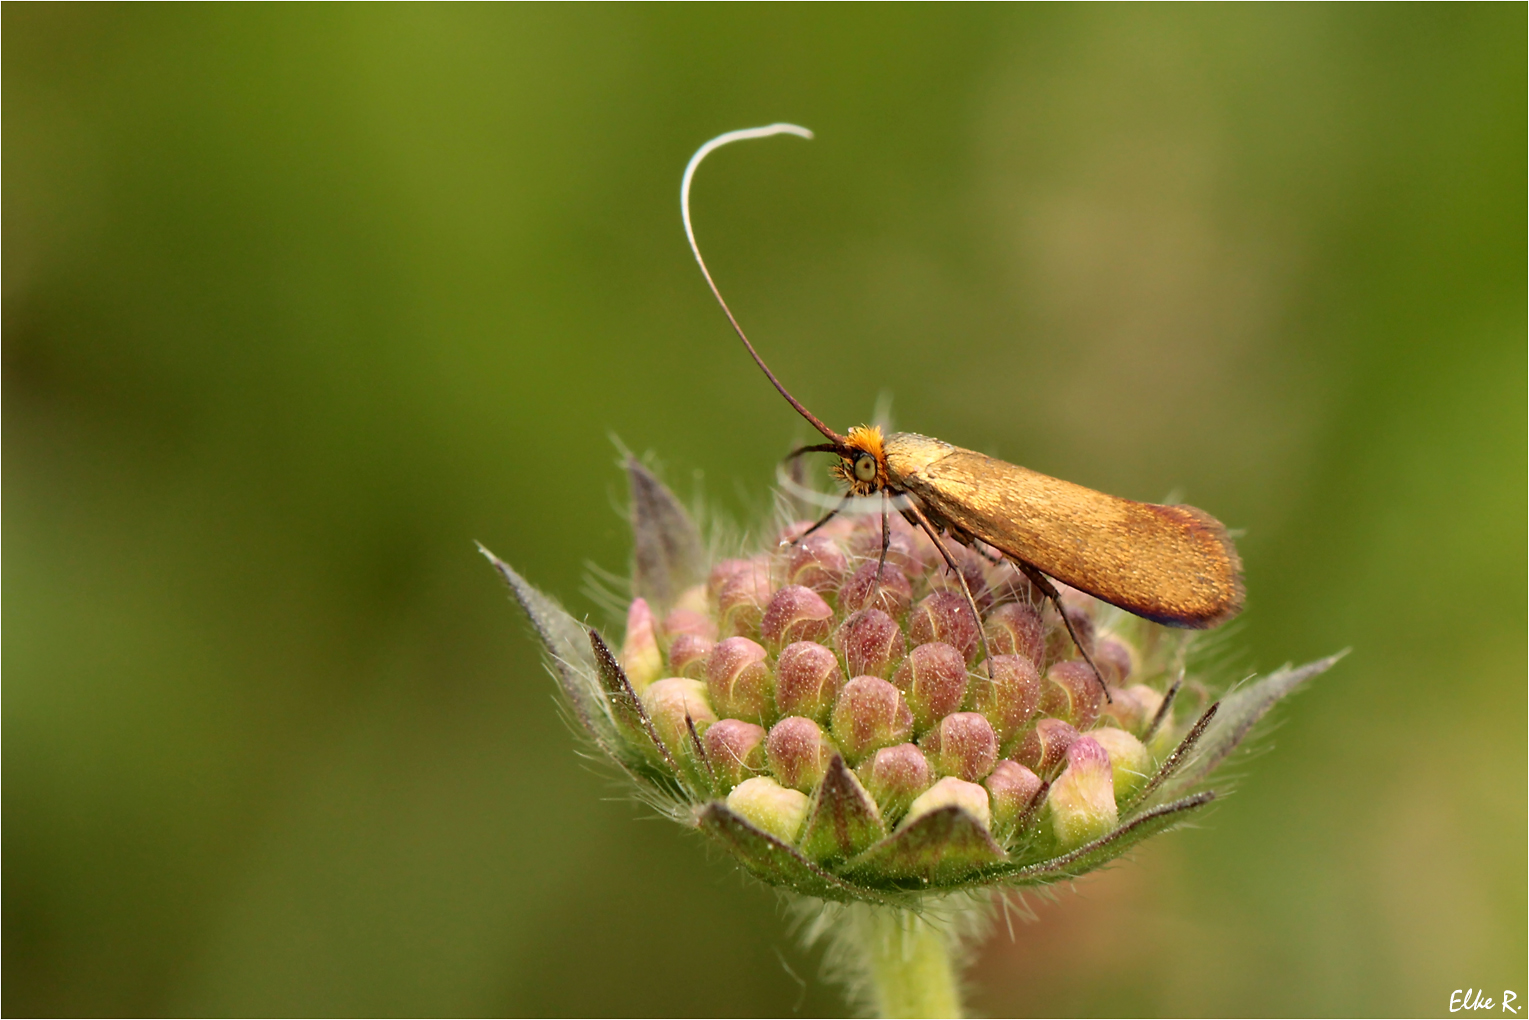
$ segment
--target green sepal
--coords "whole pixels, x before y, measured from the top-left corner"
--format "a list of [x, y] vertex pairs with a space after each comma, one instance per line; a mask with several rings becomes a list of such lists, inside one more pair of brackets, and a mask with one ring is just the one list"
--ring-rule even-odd
[[634, 537], [632, 594], [646, 599], [657, 607], [668, 608], [686, 588], [703, 579], [703, 548], [698, 529], [683, 506], [670, 490], [636, 458], [627, 454], [627, 467], [631, 492], [630, 514]]
[[590, 628], [588, 635], [606, 701], [619, 727], [632, 743], [667, 767], [672, 774], [679, 776], [680, 772], [676, 756], [664, 743], [618, 661], [596, 630]]
[[903, 903], [902, 898], [851, 884], [813, 864], [792, 847], [756, 827], [716, 800], [705, 805], [696, 815], [696, 827], [720, 842], [756, 877], [772, 885], [781, 886], [802, 894], [839, 902], [864, 901], [892, 904]]
[[820, 783], [800, 847], [801, 851], [810, 859], [822, 862], [847, 859], [862, 851], [886, 836], [886, 829], [875, 802], [846, 765], [841, 755], [834, 754]]
[[1123, 854], [1143, 840], [1181, 824], [1215, 799], [1214, 791], [1207, 791], [1155, 808], [1132, 819], [1103, 836], [1068, 853], [1032, 863], [1022, 863], [1017, 866], [997, 869], [984, 875], [984, 879], [1002, 879], [1009, 885], [1042, 885], [1075, 878], [1100, 867]]
[[886, 879], [914, 879], [926, 886], [947, 884], [978, 870], [988, 868], [1006, 861], [1008, 856], [980, 821], [958, 806], [952, 805], [929, 812], [905, 825], [849, 862], [844, 872], [867, 881]]

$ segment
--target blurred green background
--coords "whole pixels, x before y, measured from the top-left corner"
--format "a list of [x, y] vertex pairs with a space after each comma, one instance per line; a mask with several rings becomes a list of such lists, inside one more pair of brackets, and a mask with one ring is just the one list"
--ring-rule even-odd
[[579, 613], [600, 614], [581, 586], [589, 564], [622, 571], [629, 552], [613, 433], [739, 520], [765, 506], [777, 456], [808, 434], [745, 358], [699, 279], [679, 228], [678, 177], [693, 148], [720, 131], [787, 118], [816, 129], [819, 140], [751, 142], [714, 157], [696, 184], [697, 227], [722, 288], [778, 373], [827, 422], [846, 428], [890, 391], [898, 424], [1124, 496], [1158, 500], [1174, 489], [1241, 529], [1250, 600], [1235, 640], [1250, 668], [1356, 650], [1280, 714], [1284, 724], [1206, 825], [1159, 840], [1126, 865], [1037, 904], [1038, 922], [996, 935], [977, 959], [974, 1008], [990, 1014], [1444, 1014], [1454, 988], [1526, 989], [1525, 6], [1086, 7], [4, 6], [4, 1009], [7, 1014], [833, 1014], [844, 1006], [794, 942], [775, 897], [675, 825], [651, 821], [578, 758], [525, 625], [471, 542], [481, 540]]

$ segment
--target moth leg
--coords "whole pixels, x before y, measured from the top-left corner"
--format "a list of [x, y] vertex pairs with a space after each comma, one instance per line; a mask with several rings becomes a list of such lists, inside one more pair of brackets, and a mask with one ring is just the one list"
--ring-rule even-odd
[[906, 513], [910, 511], [916, 518], [917, 523], [931, 539], [954, 575], [960, 583], [968, 605], [972, 611], [985, 661], [989, 680], [992, 680], [992, 658], [987, 642], [981, 614], [963, 573], [958, 567], [948, 549], [918, 507], [910, 503]]
[[840, 503], [800, 535], [790, 541], [787, 545], [794, 546], [806, 537], [819, 529], [836, 516], [851, 500], [853, 496], [845, 495]]
[[875, 588], [871, 601], [873, 605], [879, 597], [883, 573], [890, 542], [890, 525], [888, 513], [889, 495], [883, 490], [881, 519], [882, 529], [882, 541], [875, 583]]
[[1011, 557], [1012, 561], [1041, 591], [1053, 603], [1077, 650], [1091, 668], [1105, 696], [1107, 702], [1112, 703], [1107, 686], [1100, 671], [1088, 652], [1082, 645], [1060, 600], [1060, 594], [1049, 578], [1038, 569], [1022, 560]]

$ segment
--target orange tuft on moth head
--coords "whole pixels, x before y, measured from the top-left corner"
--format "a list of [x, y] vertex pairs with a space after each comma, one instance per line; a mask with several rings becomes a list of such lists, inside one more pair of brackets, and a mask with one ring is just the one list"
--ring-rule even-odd
[[848, 485], [853, 495], [866, 496], [880, 491], [889, 484], [882, 432], [879, 426], [862, 426], [851, 428], [844, 438], [843, 449], [839, 454], [843, 461], [834, 468], [835, 474]]

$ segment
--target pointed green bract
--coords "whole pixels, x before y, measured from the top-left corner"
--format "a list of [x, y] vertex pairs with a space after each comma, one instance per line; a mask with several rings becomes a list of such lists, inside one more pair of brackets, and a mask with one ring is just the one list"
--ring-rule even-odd
[[845, 872], [868, 882], [891, 880], [915, 880], [928, 888], [962, 879], [976, 871], [1002, 862], [1008, 857], [981, 821], [958, 806], [935, 809], [907, 824], [848, 863]]
[[631, 522], [634, 535], [632, 594], [662, 607], [669, 607], [686, 588], [702, 579], [702, 546], [699, 533], [691, 517], [669, 489], [635, 457], [628, 456], [627, 465], [631, 491]]
[[841, 860], [854, 856], [885, 836], [886, 829], [874, 800], [848, 768], [840, 755], [835, 754], [830, 761], [817, 793], [801, 845], [802, 852], [809, 858], [820, 862]]

